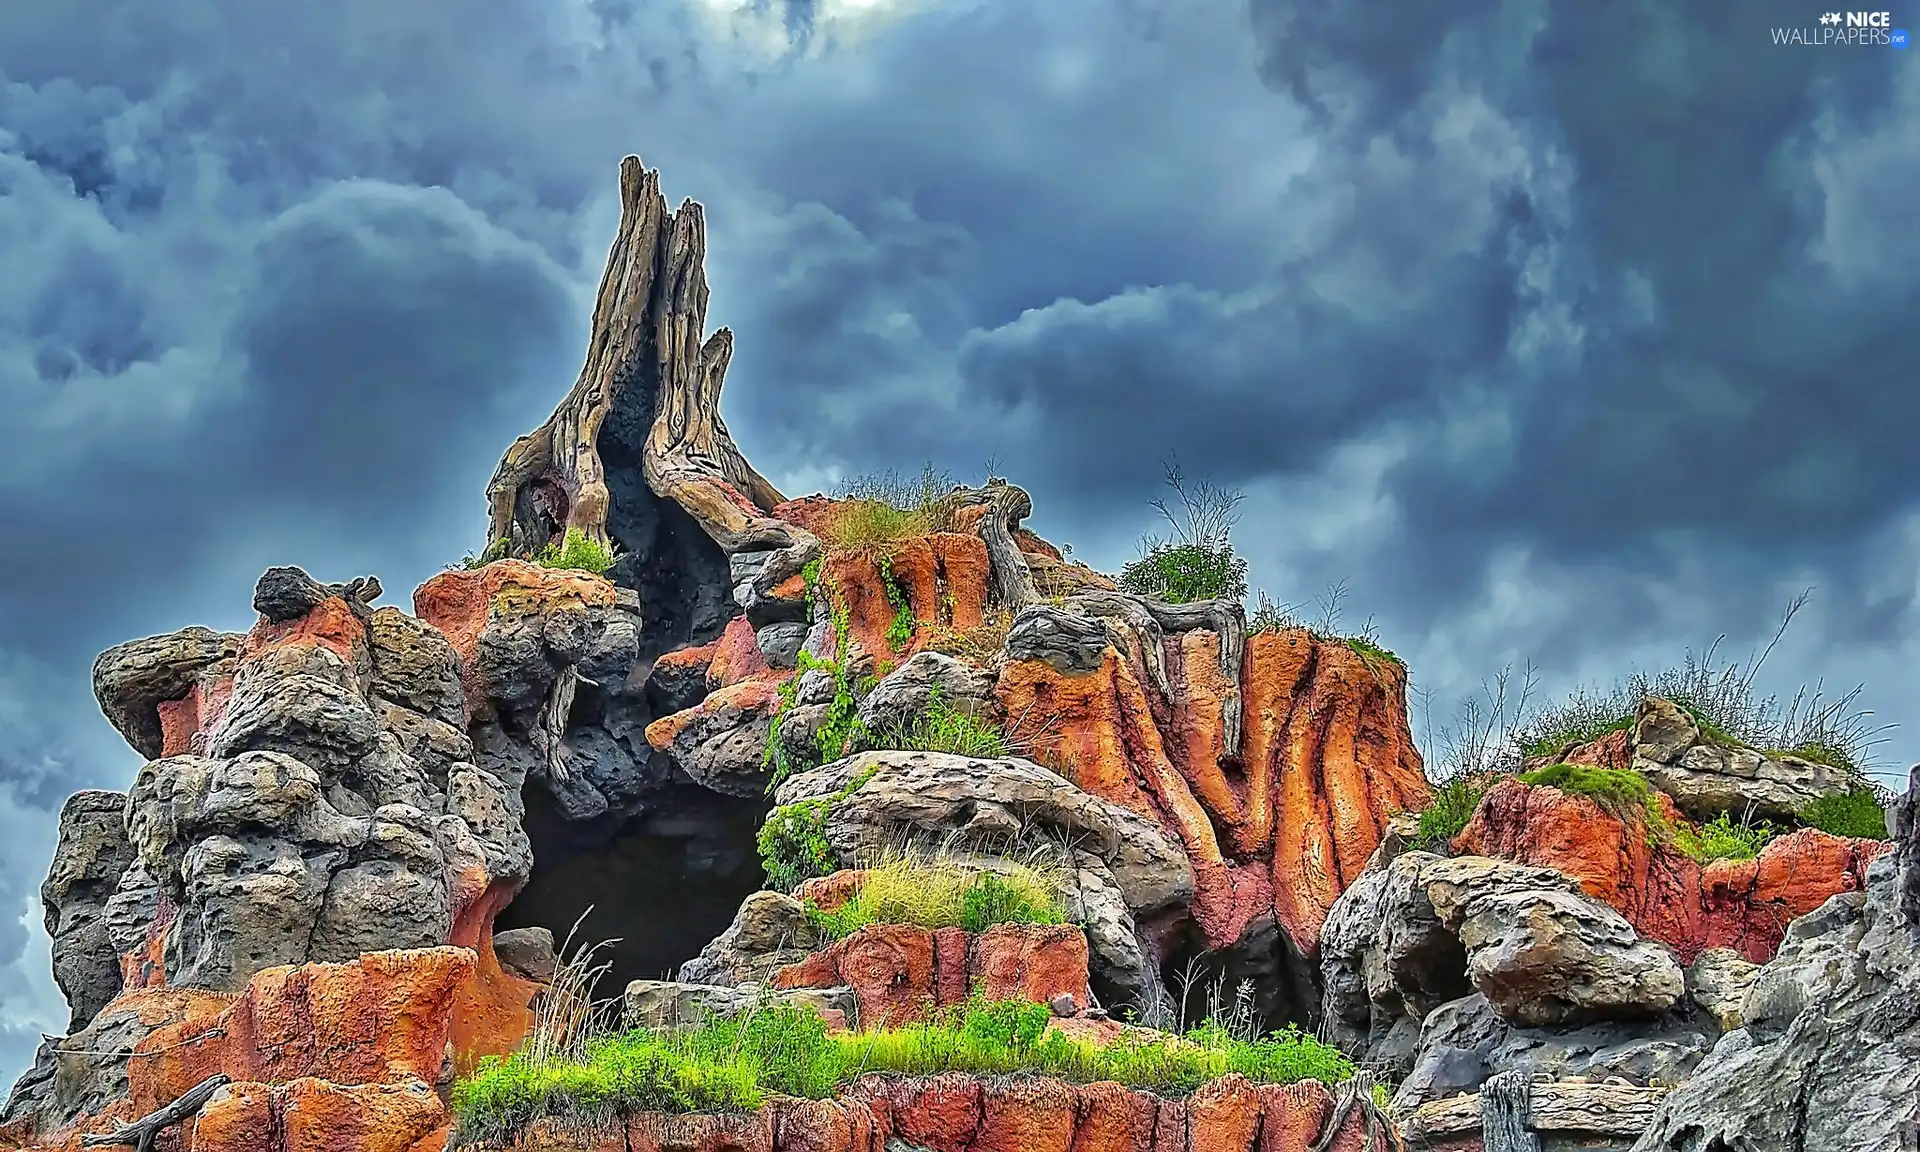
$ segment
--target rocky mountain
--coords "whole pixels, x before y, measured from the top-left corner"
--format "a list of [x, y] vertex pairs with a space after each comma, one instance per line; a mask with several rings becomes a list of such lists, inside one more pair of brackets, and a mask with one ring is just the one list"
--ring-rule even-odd
[[[1702, 862], [1675, 837], [1721, 815], [1762, 812], [1782, 822], [1853, 783], [1828, 763], [1730, 744], [1672, 702], [1651, 697], [1618, 733], [1557, 748], [1529, 773], [1484, 787], [1463, 825], [1414, 845], [1434, 794], [1407, 725], [1407, 669], [1376, 645], [1248, 619], [1237, 599], [1171, 603], [1125, 591], [1029, 531], [1030, 496], [1001, 477], [896, 499], [785, 497], [748, 464], [718, 413], [732, 333], [705, 333], [704, 219], [697, 203], [669, 211], [656, 174], [629, 157], [620, 168], [623, 214], [596, 303], [583, 372], [544, 425], [510, 445], [488, 487], [488, 546], [415, 591], [412, 614], [381, 606], [376, 578], [329, 584], [287, 567], [260, 578], [246, 635], [192, 628], [111, 648], [93, 669], [102, 713], [148, 761], [126, 790], [72, 796], [43, 893], [56, 977], [72, 1012], [0, 1111], [0, 1147], [421, 1152], [512, 1137], [539, 1148], [1289, 1152], [1387, 1148], [1892, 1149], [1913, 1146], [1920, 1086], [1920, 831], [1904, 799], [1884, 841], [1800, 829], [1747, 858]], [[789, 1020], [818, 1054], [869, 1045], [841, 1078], [710, 1108], [631, 1108], [586, 1083], [582, 975], [595, 966], [623, 1026], [662, 1037], [754, 1019]], [[1011, 1066], [875, 1064], [873, 1037], [921, 1036], [972, 1010], [966, 1021], [1024, 1020], [994, 1043], [1032, 1058]], [[902, 874], [913, 901], [950, 881], [964, 916], [934, 923], [874, 911]], [[523, 1093], [476, 1120], [487, 1083], [517, 1069]], [[581, 918], [610, 949], [577, 953], [563, 943]], [[627, 1066], [627, 1088], [685, 1053]], [[1294, 1022], [1346, 1053], [1299, 1034], [1254, 1038]]]

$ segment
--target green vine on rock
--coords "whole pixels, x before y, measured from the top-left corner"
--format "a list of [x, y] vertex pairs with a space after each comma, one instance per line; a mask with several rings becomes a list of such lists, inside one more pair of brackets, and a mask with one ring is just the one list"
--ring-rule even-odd
[[916, 627], [916, 622], [907, 590], [895, 577], [890, 557], [882, 556], [879, 561], [879, 569], [888, 602], [895, 609], [886, 634], [887, 642], [893, 651], [902, 651], [911, 643]]
[[[858, 716], [858, 700], [847, 674], [847, 651], [850, 632], [850, 611], [842, 598], [834, 596], [832, 583], [815, 559], [803, 569], [810, 605], [823, 595], [830, 606], [830, 620], [836, 651], [830, 661], [801, 650], [794, 674], [779, 687], [779, 702], [770, 724], [763, 766], [771, 771], [766, 791], [770, 795], [782, 782], [798, 771], [840, 759], [865, 728]], [[780, 735], [783, 720], [795, 704], [800, 681], [809, 671], [822, 670], [831, 676], [835, 690], [815, 736], [818, 759], [807, 765], [798, 764], [790, 757]]]
[[805, 880], [830, 874], [837, 866], [837, 855], [826, 837], [826, 823], [834, 808], [871, 780], [878, 770], [876, 765], [867, 769], [834, 794], [796, 802], [773, 809], [757, 834], [756, 844], [770, 887], [789, 893]]

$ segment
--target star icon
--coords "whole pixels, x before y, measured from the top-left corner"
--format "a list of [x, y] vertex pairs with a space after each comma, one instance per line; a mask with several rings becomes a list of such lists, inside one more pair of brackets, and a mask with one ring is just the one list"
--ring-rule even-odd
[[1838, 25], [1842, 19], [1841, 14], [1837, 12], [1829, 12], [1821, 15], [1820, 22], [1824, 25]]

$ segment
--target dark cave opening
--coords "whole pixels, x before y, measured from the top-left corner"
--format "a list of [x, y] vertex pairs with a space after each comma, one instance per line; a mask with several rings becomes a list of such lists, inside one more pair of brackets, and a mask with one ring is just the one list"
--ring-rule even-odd
[[599, 956], [612, 964], [595, 993], [602, 998], [618, 996], [631, 980], [674, 978], [679, 967], [729, 926], [742, 899], [762, 886], [765, 877], [755, 850], [755, 835], [768, 806], [764, 800], [729, 797], [687, 784], [649, 797], [649, 810], [620, 821], [567, 821], [544, 788], [527, 788], [525, 826], [533, 846], [535, 862], [527, 885], [497, 920], [496, 928], [545, 927], [553, 932], [557, 946], [585, 913], [573, 944], [619, 941]]
[[1241, 982], [1250, 982], [1252, 1022], [1261, 1033], [1293, 1025], [1310, 1032], [1319, 1024], [1320, 992], [1317, 974], [1270, 915], [1251, 923], [1236, 944], [1222, 949], [1210, 949], [1199, 926], [1188, 920], [1163, 939], [1159, 971], [1183, 1029], [1198, 1026], [1215, 1012], [1232, 1012]]

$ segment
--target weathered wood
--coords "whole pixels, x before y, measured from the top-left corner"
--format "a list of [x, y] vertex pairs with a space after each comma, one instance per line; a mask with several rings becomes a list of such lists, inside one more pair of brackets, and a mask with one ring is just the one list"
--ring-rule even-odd
[[1387, 1152], [1399, 1146], [1392, 1124], [1376, 1104], [1374, 1098], [1375, 1080], [1371, 1074], [1363, 1070], [1334, 1088], [1334, 1106], [1318, 1137], [1308, 1152], [1328, 1152], [1335, 1147], [1351, 1116], [1359, 1114], [1364, 1135], [1361, 1152]]
[[986, 545], [990, 568], [989, 600], [1012, 614], [1041, 600], [1028, 560], [1018, 545], [1013, 533], [1032, 512], [1031, 498], [1024, 490], [999, 477], [990, 477], [984, 486], [977, 488], [957, 488], [942, 501], [951, 512], [978, 507], [984, 509], [974, 529]]
[[1526, 1073], [1514, 1071], [1495, 1074], [1486, 1081], [1480, 1094], [1480, 1120], [1484, 1152], [1541, 1152], [1540, 1144], [1532, 1130], [1531, 1080]]
[[[1671, 1090], [1663, 1087], [1643, 1087], [1616, 1081], [1539, 1081], [1529, 1084], [1529, 1127], [1536, 1133], [1634, 1138], [1647, 1129], [1659, 1105]], [[1482, 1092], [1428, 1102], [1403, 1119], [1402, 1130], [1409, 1139], [1449, 1137], [1478, 1132], [1482, 1125]]]
[[490, 547], [505, 540], [507, 556], [532, 556], [563, 532], [576, 531], [601, 544], [611, 544], [607, 527], [611, 498], [598, 446], [600, 432], [626, 390], [638, 383], [654, 388], [652, 420], [641, 467], [654, 494], [679, 503], [726, 552], [780, 548], [793, 544], [795, 529], [763, 514], [784, 498], [741, 455], [718, 412], [719, 399], [733, 336], [725, 327], [702, 340], [709, 291], [704, 278], [705, 232], [702, 206], [689, 200], [669, 213], [657, 173], [630, 155], [620, 164], [621, 218], [596, 298], [587, 353], [577, 381], [542, 427], [517, 439], [504, 455], [488, 487]]
[[1127, 593], [1093, 591], [1067, 598], [1067, 607], [1091, 617], [1122, 620], [1139, 639], [1150, 680], [1163, 699], [1172, 702], [1173, 694], [1162, 643], [1165, 635], [1201, 629], [1213, 630], [1219, 637], [1218, 668], [1232, 686], [1222, 694], [1221, 719], [1225, 755], [1238, 756], [1242, 749], [1241, 710], [1241, 683], [1246, 627], [1244, 608], [1237, 601], [1218, 599], [1179, 605]]
[[119, 1124], [112, 1133], [83, 1135], [82, 1147], [132, 1146], [138, 1152], [151, 1152], [158, 1134], [166, 1128], [179, 1123], [196, 1113], [215, 1092], [231, 1081], [226, 1074], [215, 1073], [169, 1104], [133, 1122]]

